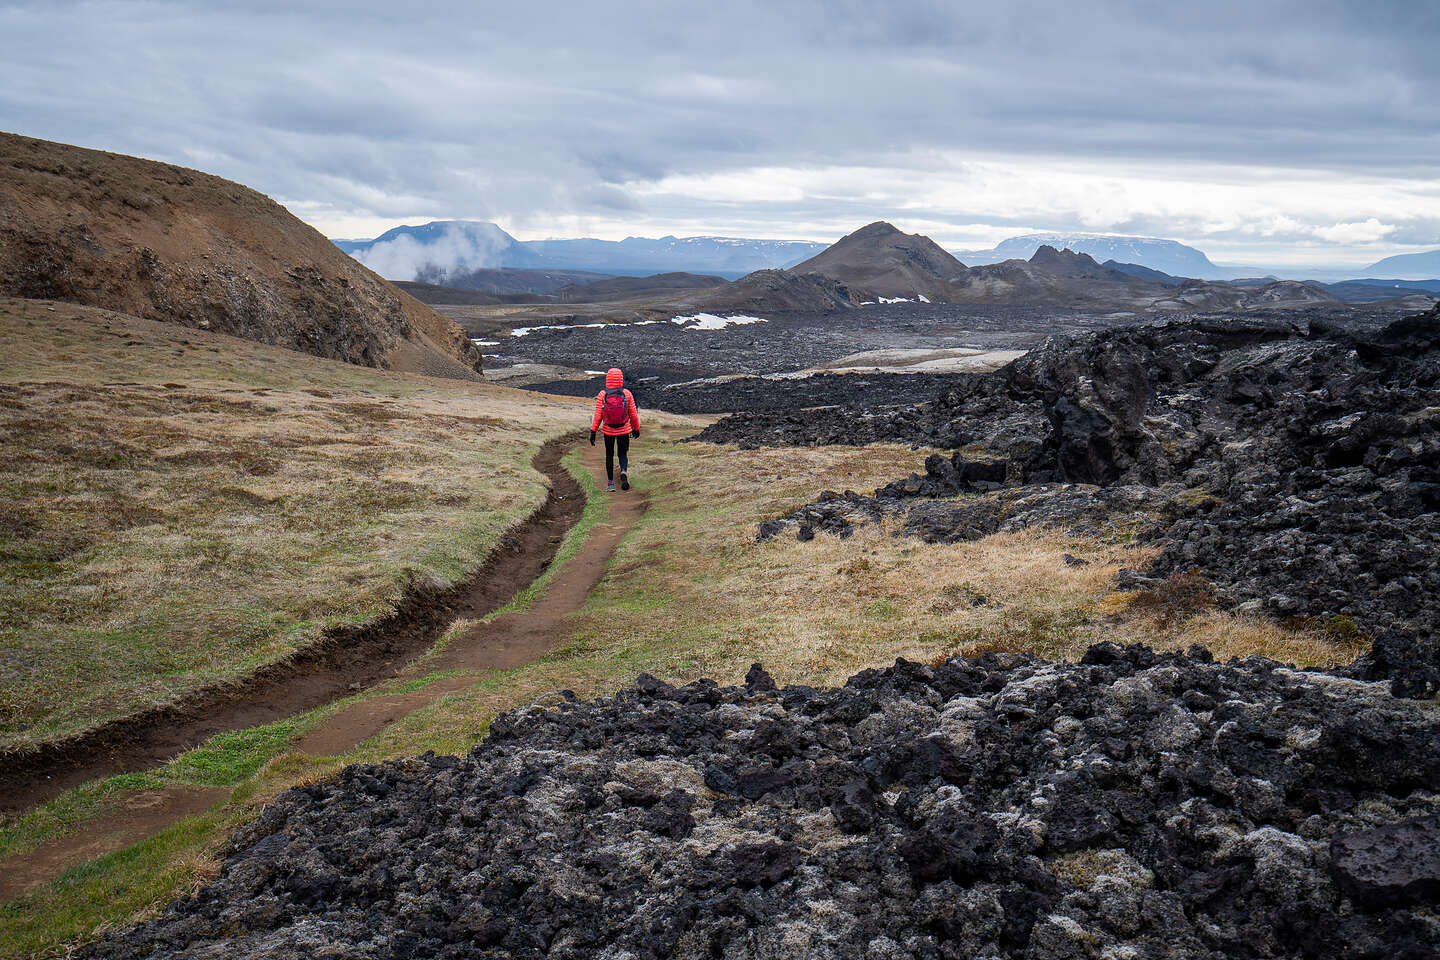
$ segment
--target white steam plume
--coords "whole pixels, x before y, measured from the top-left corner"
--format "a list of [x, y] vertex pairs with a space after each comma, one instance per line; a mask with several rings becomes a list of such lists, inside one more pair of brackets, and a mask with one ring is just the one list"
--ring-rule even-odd
[[503, 231], [489, 223], [447, 224], [441, 234], [431, 241], [422, 243], [412, 235], [402, 234], [354, 253], [353, 257], [386, 279], [404, 281], [422, 279], [432, 282], [443, 282], [447, 276], [485, 267], [498, 266], [501, 255], [512, 241]]

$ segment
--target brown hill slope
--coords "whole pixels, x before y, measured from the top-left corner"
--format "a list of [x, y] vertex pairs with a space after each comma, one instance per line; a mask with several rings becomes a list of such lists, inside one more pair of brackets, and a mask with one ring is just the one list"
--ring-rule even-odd
[[1076, 252], [1068, 248], [1058, 249], [1049, 245], [1041, 245], [1027, 263], [1056, 277], [1075, 279], [1102, 280], [1121, 283], [1132, 283], [1143, 278], [1101, 265], [1088, 254]]
[[844, 237], [814, 257], [789, 269], [794, 274], [817, 273], [873, 295], [912, 298], [922, 294], [932, 299], [948, 300], [955, 283], [962, 280], [968, 272], [966, 266], [927, 237], [903, 233], [888, 222], [878, 220]]
[[0, 293], [24, 297], [64, 300], [214, 331], [356, 364], [446, 376], [474, 377], [481, 356], [459, 327], [363, 267], [272, 200], [239, 184], [186, 168], [0, 132]]

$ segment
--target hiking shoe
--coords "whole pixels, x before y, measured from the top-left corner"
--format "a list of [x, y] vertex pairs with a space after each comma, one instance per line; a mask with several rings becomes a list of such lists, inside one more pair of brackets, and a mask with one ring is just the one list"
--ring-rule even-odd
[[628, 479], [627, 471], [622, 470], [619, 475], [620, 486], [621, 490], [630, 490], [630, 485]]
[[615, 482], [613, 480], [608, 483], [607, 488], [608, 492], [615, 492], [616, 488]]

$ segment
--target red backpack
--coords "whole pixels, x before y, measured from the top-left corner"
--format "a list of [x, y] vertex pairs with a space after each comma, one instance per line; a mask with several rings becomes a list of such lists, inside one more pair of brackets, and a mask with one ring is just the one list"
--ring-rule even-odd
[[624, 388], [607, 388], [604, 392], [602, 406], [602, 419], [604, 424], [611, 427], [623, 427], [629, 422], [629, 411]]

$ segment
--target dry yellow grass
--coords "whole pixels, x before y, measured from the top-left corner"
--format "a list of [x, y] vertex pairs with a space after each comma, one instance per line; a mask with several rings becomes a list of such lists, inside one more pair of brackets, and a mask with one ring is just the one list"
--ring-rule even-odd
[[[762, 545], [752, 543], [757, 521], [787, 512], [825, 488], [868, 490], [915, 466], [925, 453], [892, 446], [743, 451], [688, 444], [657, 450], [642, 461], [666, 494], [661, 504], [623, 546], [609, 578], [577, 621], [572, 653], [649, 649], [677, 680], [706, 675], [734, 679], [752, 659], [762, 661], [780, 680], [836, 684], [862, 668], [887, 665], [897, 657], [923, 661], [990, 650], [1024, 651], [1047, 657], [1074, 659], [1099, 640], [1146, 643], [1158, 649], [1180, 649], [1201, 642], [1221, 658], [1257, 654], [1308, 666], [1349, 662], [1363, 647], [1363, 640], [1217, 610], [1210, 603], [1176, 612], [1111, 591], [1120, 568], [1144, 568], [1153, 558], [1153, 550], [1052, 529], [1035, 529], [951, 545], [927, 544], [883, 526], [864, 526], [847, 540], [823, 534], [806, 544], [787, 536]], [[1066, 565], [1066, 553], [1088, 560], [1086, 565]]]
[[70, 305], [0, 300], [0, 332], [7, 346], [0, 363], [0, 575], [0, 750], [24, 747], [284, 657], [334, 623], [369, 619], [390, 609], [410, 581], [448, 585], [545, 496], [545, 480], [528, 465], [540, 443], [584, 422], [583, 406], [489, 386], [373, 371], [211, 334]]

